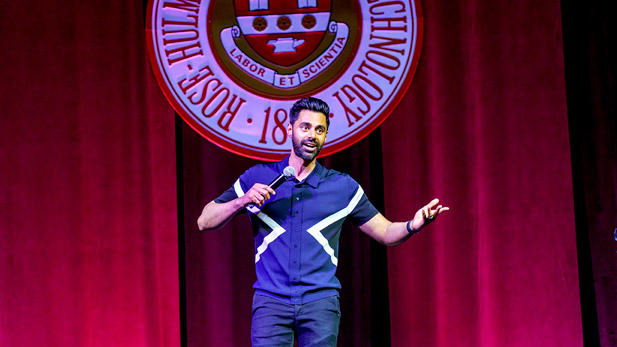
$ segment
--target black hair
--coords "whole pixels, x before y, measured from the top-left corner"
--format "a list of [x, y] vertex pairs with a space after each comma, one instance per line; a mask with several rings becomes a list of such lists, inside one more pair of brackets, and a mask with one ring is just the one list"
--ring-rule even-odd
[[293, 126], [299, 115], [302, 110], [307, 110], [321, 113], [325, 116], [326, 120], [327, 128], [329, 128], [330, 121], [329, 117], [330, 113], [329, 107], [326, 102], [317, 98], [311, 97], [305, 97], [295, 102], [290, 111], [290, 122]]

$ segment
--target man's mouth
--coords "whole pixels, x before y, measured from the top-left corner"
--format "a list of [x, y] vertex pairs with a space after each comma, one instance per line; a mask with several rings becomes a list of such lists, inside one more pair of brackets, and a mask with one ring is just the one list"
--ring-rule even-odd
[[317, 148], [317, 144], [313, 142], [303, 142], [303, 146], [308, 149], [312, 151], [313, 150]]

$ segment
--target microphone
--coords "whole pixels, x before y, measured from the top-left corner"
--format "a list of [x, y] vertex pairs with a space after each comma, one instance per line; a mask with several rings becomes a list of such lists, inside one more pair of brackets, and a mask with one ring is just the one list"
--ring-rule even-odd
[[280, 175], [275, 178], [269, 185], [269, 187], [270, 187], [274, 190], [280, 186], [283, 182], [289, 178], [294, 176], [295, 174], [295, 170], [292, 166], [287, 166]]
[[[268, 186], [274, 190], [280, 186], [283, 182], [289, 178], [294, 176], [295, 174], [295, 170], [292, 166], [287, 166], [280, 175], [277, 176]], [[248, 210], [254, 213], [255, 213], [259, 210], [255, 204], [251, 203], [247, 206]]]

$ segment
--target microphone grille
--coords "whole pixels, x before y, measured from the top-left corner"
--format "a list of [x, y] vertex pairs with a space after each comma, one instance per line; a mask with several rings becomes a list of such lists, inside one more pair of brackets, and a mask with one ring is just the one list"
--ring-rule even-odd
[[291, 166], [287, 166], [283, 171], [283, 175], [287, 178], [289, 178], [295, 175], [295, 169]]

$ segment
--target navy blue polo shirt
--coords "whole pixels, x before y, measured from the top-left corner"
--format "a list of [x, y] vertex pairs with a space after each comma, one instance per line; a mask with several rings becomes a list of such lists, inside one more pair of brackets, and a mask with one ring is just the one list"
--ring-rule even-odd
[[[294, 177], [284, 182], [264, 205], [247, 207], [252, 226], [255, 245], [255, 263], [257, 279], [253, 286], [258, 294], [269, 296], [293, 304], [301, 304], [331, 296], [337, 295], [341, 285], [335, 274], [338, 263], [338, 246], [342, 223], [348, 217], [355, 225], [362, 225], [378, 213], [377, 209], [371, 204], [359, 184], [348, 175], [328, 169], [317, 163], [314, 169], [301, 183]], [[228, 202], [243, 195], [256, 183], [268, 184], [281, 173], [288, 164], [288, 157], [277, 163], [256, 165], [242, 174], [232, 187], [214, 201], [218, 203]]]

